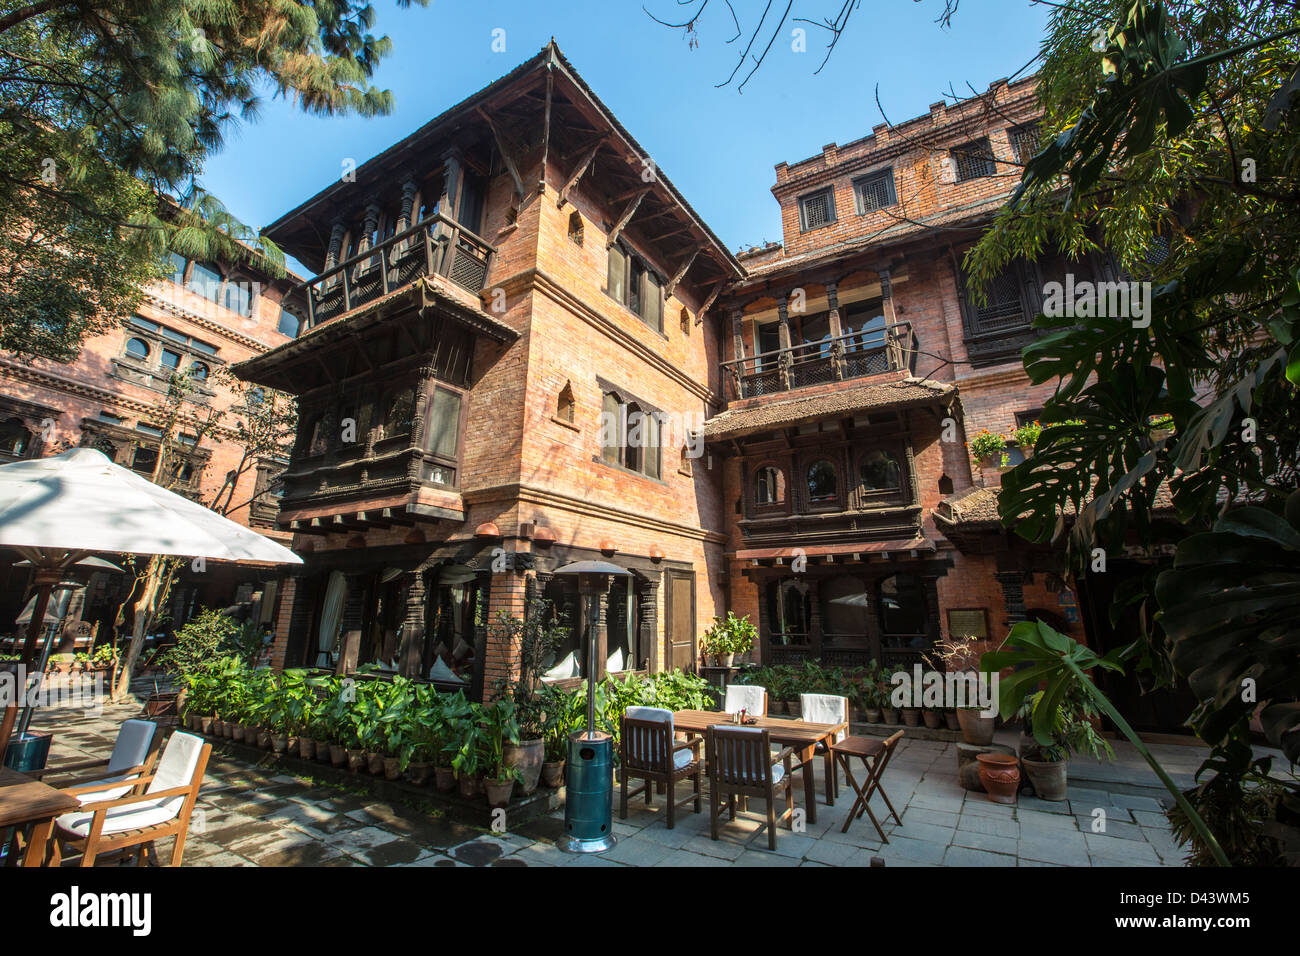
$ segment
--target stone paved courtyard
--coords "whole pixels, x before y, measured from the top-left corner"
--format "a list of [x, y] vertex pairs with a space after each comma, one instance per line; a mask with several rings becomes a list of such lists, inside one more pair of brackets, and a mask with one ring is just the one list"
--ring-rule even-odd
[[[723, 826], [720, 841], [709, 839], [706, 781], [704, 813], [681, 812], [674, 830], [666, 829], [662, 795], [647, 809], [643, 799], [632, 800], [625, 822], [614, 815], [618, 846], [600, 855], [569, 855], [554, 847], [563, 825], [562, 810], [495, 833], [361, 793], [363, 781], [349, 790], [213, 753], [185, 851], [185, 866], [485, 866], [867, 866], [874, 856], [893, 866], [1178, 866], [1183, 855], [1173, 841], [1159, 801], [1169, 796], [1132, 747], [1116, 741], [1116, 762], [1100, 765], [1071, 764], [1070, 800], [1055, 804], [1021, 796], [1017, 807], [994, 804], [982, 794], [963, 791], [956, 783], [954, 743], [903, 739], [883, 782], [904, 823], [885, 822], [882, 800], [872, 800], [891, 842], [883, 845], [865, 815], [842, 834], [840, 828], [853, 800], [843, 781], [835, 807], [826, 807], [818, 761], [818, 820], [799, 833], [780, 829], [776, 852], [768, 851], [762, 800], [751, 800], [750, 812]], [[138, 713], [138, 704], [107, 705], [100, 716], [86, 717], [81, 710], [42, 711], [33, 728], [57, 731], [49, 765], [108, 755], [120, 721]], [[1197, 746], [1155, 745], [1151, 748], [1179, 785], [1187, 786], [1205, 751]], [[1104, 811], [1105, 832], [1093, 832], [1098, 810]]]

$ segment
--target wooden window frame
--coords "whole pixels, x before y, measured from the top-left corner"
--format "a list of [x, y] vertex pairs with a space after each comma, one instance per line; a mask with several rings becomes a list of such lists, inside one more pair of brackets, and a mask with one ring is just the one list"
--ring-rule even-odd
[[[873, 171], [854, 180], [853, 185], [855, 208], [858, 215], [866, 215], [898, 204], [894, 168], [890, 166], [883, 169]], [[879, 180], [886, 181], [888, 187], [889, 201], [881, 205], [867, 209], [862, 188]]]
[[[797, 198], [800, 227], [800, 231], [804, 233], [835, 224], [838, 220], [834, 187], [828, 185], [802, 195]], [[820, 196], [826, 196], [829, 216], [825, 221], [812, 226], [808, 225], [807, 208], [807, 203]]]

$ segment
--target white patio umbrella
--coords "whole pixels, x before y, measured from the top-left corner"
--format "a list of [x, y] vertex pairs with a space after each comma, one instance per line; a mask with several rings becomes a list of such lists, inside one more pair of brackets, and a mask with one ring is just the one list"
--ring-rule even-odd
[[36, 566], [35, 582], [39, 594], [28, 632], [28, 647], [36, 639], [50, 591], [67, 568], [94, 552], [168, 556], [265, 563], [302, 563], [291, 550], [184, 497], [171, 492], [114, 463], [96, 449], [77, 448], [56, 456], [0, 466], [0, 547], [12, 547]]

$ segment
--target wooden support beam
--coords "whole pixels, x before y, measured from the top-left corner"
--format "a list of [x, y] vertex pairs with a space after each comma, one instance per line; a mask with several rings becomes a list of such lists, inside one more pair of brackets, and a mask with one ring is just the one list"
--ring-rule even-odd
[[477, 111], [487, 124], [493, 135], [495, 142], [514, 184], [516, 195], [521, 202], [525, 194], [523, 182], [513, 157], [501, 133], [491, 116], [480, 106]]
[[542, 146], [538, 184], [538, 195], [544, 195], [549, 152], [554, 78], [553, 72], [548, 65], [546, 77], [546, 90]]
[[666, 298], [672, 296], [678, 284], [682, 279], [690, 268], [699, 254], [703, 249], [703, 245], [697, 245], [690, 253], [686, 260], [681, 264], [665, 287], [664, 293]]
[[591, 164], [604, 141], [603, 137], [592, 146], [571, 175], [568, 181], [561, 190], [557, 202], [558, 208], [563, 208], [572, 189], [574, 189]]
[[706, 299], [703, 305], [697, 313], [695, 320], [696, 325], [702, 324], [706, 314], [717, 298], [727, 282], [726, 278], [717, 282]]
[[616, 242], [621, 233], [636, 212], [645, 196], [650, 192], [652, 187], [647, 186], [636, 193], [627, 206], [609, 235], [607, 241], [607, 248], [611, 248]]

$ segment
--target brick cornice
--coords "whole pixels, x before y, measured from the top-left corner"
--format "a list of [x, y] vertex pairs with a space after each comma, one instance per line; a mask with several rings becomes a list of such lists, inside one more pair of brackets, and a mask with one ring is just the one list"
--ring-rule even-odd
[[726, 534], [648, 516], [643, 513], [598, 504], [588, 499], [565, 494], [539, 486], [520, 483], [509, 483], [462, 493], [467, 506], [488, 502], [505, 501], [551, 507], [577, 514], [611, 520], [641, 528], [725, 546], [728, 539]]
[[229, 326], [205, 317], [152, 292], [144, 291], [142, 301], [237, 343], [254, 352], [260, 354], [270, 351], [271, 346], [235, 330]]

